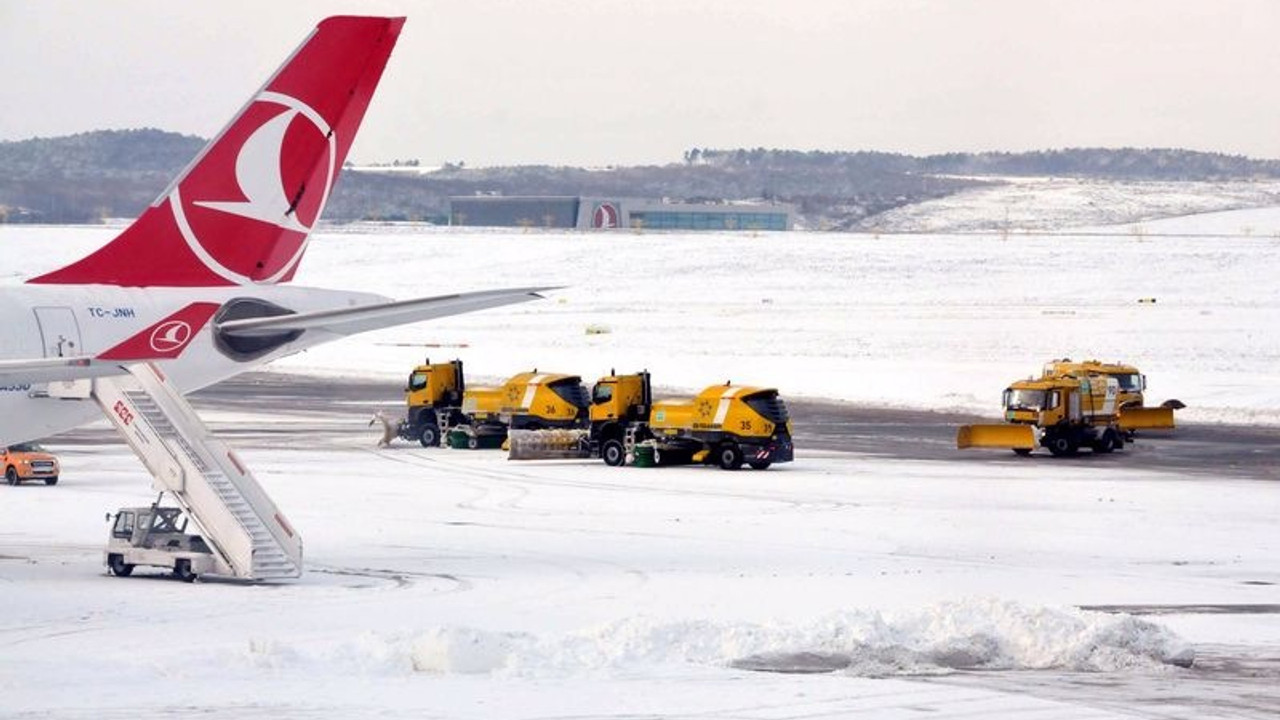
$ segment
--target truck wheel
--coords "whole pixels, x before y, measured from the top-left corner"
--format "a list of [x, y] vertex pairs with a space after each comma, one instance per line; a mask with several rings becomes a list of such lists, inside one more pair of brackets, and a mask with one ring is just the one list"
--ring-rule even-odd
[[467, 440], [467, 448], [473, 450], [478, 449], [479, 443], [478, 438], [474, 436], [470, 436]]
[[[1097, 454], [1109, 454], [1116, 448], [1118, 433], [1108, 427], [1092, 445], [1093, 451]], [[1120, 440], [1121, 447], [1124, 440]]]
[[11, 466], [6, 469], [6, 473], [5, 476], [7, 484], [16, 486], [21, 481], [15, 467]]
[[601, 455], [606, 465], [616, 467], [621, 466], [625, 464], [625, 449], [621, 441], [615, 440], [608, 440], [604, 444], [601, 450]]
[[423, 447], [437, 447], [440, 443], [440, 433], [439, 428], [435, 425], [427, 425], [422, 430], [419, 436], [419, 441]]
[[120, 577], [128, 577], [133, 571], [135, 565], [124, 563], [122, 555], [118, 554], [110, 554], [108, 558], [108, 564], [110, 572], [114, 575]]
[[740, 469], [743, 463], [743, 456], [738, 446], [732, 443], [727, 443], [719, 447], [717, 454], [717, 460], [720, 467], [725, 470], [736, 470]]
[[1070, 437], [1063, 435], [1056, 435], [1048, 440], [1047, 446], [1053, 456], [1061, 457], [1075, 455], [1078, 450], [1078, 446]]
[[50, 477], [44, 480], [45, 484], [51, 486], [57, 484], [59, 478], [56, 476]]
[[1027, 448], [1016, 448], [1012, 450], [1016, 454], [1020, 456], [1028, 456], [1032, 454], [1032, 450]]
[[175, 561], [174, 570], [174, 576], [185, 582], [193, 582], [197, 576], [191, 569], [190, 560], [186, 559], [179, 559]]
[[771, 466], [772, 462], [767, 460], [754, 460], [748, 462], [750, 467], [755, 470], [765, 470]]

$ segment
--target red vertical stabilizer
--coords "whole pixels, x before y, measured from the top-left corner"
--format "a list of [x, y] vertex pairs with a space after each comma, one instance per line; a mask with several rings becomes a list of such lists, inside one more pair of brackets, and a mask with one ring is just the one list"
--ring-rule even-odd
[[143, 214], [116, 238], [87, 257], [28, 282], [48, 284], [105, 284], [127, 286], [214, 286], [285, 282], [292, 278], [306, 246], [308, 234], [320, 216], [404, 22], [404, 18], [332, 17], [323, 21], [264, 86]]

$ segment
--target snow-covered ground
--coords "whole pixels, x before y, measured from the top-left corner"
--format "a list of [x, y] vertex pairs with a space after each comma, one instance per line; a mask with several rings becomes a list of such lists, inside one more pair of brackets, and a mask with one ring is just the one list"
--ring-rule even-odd
[[[239, 449], [305, 539], [308, 573], [279, 587], [106, 577], [101, 566], [102, 513], [153, 499], [142, 467], [121, 447], [62, 444], [63, 480], [57, 486], [0, 487], [0, 717], [440, 717], [959, 718], [1271, 717], [1279, 710], [1280, 615], [1265, 609], [1280, 604], [1280, 497], [1270, 483], [1153, 472], [1134, 465], [1026, 461], [995, 453], [988, 464], [892, 460], [798, 449], [797, 462], [762, 472], [727, 473], [709, 468], [613, 469], [594, 461], [512, 464], [493, 453], [373, 447], [365, 408], [334, 408], [351, 435], [338, 443], [292, 436]], [[322, 232], [308, 252], [297, 282], [410, 296], [516, 285], [563, 285], [548, 300], [351, 339], [286, 360], [284, 370], [400, 379], [421, 356], [464, 358], [472, 375], [494, 378], [535, 366], [584, 376], [648, 366], [662, 386], [687, 389], [724, 381], [774, 385], [788, 396], [829, 397], [859, 403], [993, 412], [1004, 384], [1061, 355], [1130, 361], [1148, 373], [1153, 397], [1187, 401], [1183, 419], [1279, 423], [1280, 210], [1191, 217], [1073, 235], [583, 234], [486, 232], [362, 227]], [[0, 228], [5, 284], [69, 260], [110, 237], [110, 229]], [[1104, 614], [1079, 608], [1100, 605], [1169, 606], [1161, 615]], [[1221, 674], [1172, 666], [1190, 653], [1238, 668]], [[267, 407], [257, 416], [215, 418], [223, 429], [273, 416]], [[819, 676], [760, 671], [835, 669]], [[1262, 658], [1261, 676], [1237, 669]]]
[[982, 232], [1059, 231], [1065, 228], [1144, 222], [1188, 215], [1280, 205], [1280, 183], [1272, 180], [1204, 182], [1143, 181], [1121, 182], [1076, 178], [998, 177], [1002, 184], [976, 188], [939, 199], [908, 205], [867, 219], [863, 224], [873, 232]]
[[[1175, 615], [1147, 618], [1082, 611], [1076, 605], [1275, 603], [1278, 500], [1269, 483], [1193, 480], [1151, 473], [994, 460], [990, 465], [885, 461], [847, 455], [802, 453], [797, 463], [764, 472], [725, 473], [711, 468], [613, 469], [594, 461], [512, 464], [495, 453], [402, 447], [377, 452], [357, 421], [349, 443], [298, 449], [304, 438], [241, 452], [305, 538], [309, 572], [298, 582], [271, 587], [106, 577], [101, 566], [102, 513], [119, 505], [148, 503], [147, 481], [125, 450], [64, 446], [64, 483], [4, 489], [0, 512], [0, 579], [6, 610], [0, 622], [0, 715], [24, 717], [182, 716], [187, 712], [235, 717], [359, 717], [408, 714], [455, 718], [632, 717], [963, 717], [1151, 717], [1164, 687], [1183, 688], [1167, 717], [1266, 717], [1237, 707], [1213, 708], [1193, 690], [1202, 672], [1168, 665], [1190, 653], [1246, 656], [1280, 649], [1280, 615]], [[1026, 677], [1027, 690], [987, 690], [984, 677]], [[752, 672], [760, 668], [838, 668], [829, 677]], [[1104, 688], [1071, 689], [1071, 677], [1093, 678]], [[1271, 677], [1241, 687], [1264, 698]], [[1140, 687], [1136, 697], [1115, 687]]]

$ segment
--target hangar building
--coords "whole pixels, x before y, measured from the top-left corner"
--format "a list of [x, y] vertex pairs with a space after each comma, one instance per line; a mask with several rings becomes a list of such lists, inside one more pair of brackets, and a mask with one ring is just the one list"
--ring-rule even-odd
[[671, 203], [653, 199], [568, 196], [461, 196], [450, 198], [450, 224], [460, 226], [599, 229], [708, 230], [752, 230], [779, 231], [793, 229], [794, 209], [786, 204], [755, 203], [707, 204]]

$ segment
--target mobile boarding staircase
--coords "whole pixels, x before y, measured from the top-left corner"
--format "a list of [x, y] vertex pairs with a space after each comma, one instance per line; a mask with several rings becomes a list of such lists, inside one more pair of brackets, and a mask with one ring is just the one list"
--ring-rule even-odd
[[170, 494], [203, 531], [202, 536], [215, 555], [215, 574], [257, 581], [299, 578], [302, 570], [302, 540], [245, 465], [224, 442], [215, 439], [187, 401], [154, 364], [125, 365], [128, 375], [93, 378], [91, 395], [150, 472], [157, 491]]

